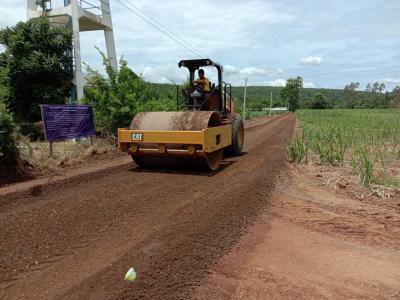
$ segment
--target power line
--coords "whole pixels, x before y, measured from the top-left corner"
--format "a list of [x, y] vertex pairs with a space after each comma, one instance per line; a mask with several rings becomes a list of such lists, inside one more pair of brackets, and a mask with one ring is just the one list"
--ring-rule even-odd
[[[158, 22], [149, 20], [138, 12], [119, 0], [114, 0], [117, 2], [122, 6], [124, 7], [134, 14], [153, 27], [157, 30], [171, 39], [189, 51], [197, 56], [202, 57], [202, 55], [198, 52], [187, 45], [178, 38], [173, 35], [165, 26], [161, 25], [161, 26], [165, 28], [165, 29], [160, 28], [157, 24]], [[135, 7], [133, 4], [128, 1], [133, 7]], [[142, 12], [142, 14], [143, 14], [149, 18], [146, 14]], [[152, 19], [151, 16], [150, 19]]]
[[[134, 4], [129, 0], [126, 0], [129, 4], [148, 18], [154, 23], [161, 27], [170, 34], [181, 41], [181, 42], [185, 44], [197, 53], [198, 53], [195, 47], [194, 47], [189, 43], [183, 39], [181, 38], [176, 34], [171, 31], [165, 26], [159, 22], [147, 13], [140, 8]], [[199, 56], [204, 57], [201, 52], [200, 54], [202, 54]]]
[[[189, 45], [181, 39], [168, 30], [167, 28], [156, 21], [141, 10], [134, 6], [131, 2], [127, 1], [129, 4], [136, 8], [137, 9], [133, 9], [129, 7], [123, 3], [119, 0], [116, 0], [119, 4], [123, 6], [133, 13], [139, 17], [147, 23], [180, 45], [197, 56], [202, 56], [202, 54], [196, 51], [193, 47]], [[157, 24], [157, 23], [161, 25], [164, 29], [160, 28]], [[138, 10], [144, 15], [142, 15], [135, 10], [137, 10]], [[147, 19], [149, 17], [150, 21]], [[145, 15], [146, 17], [142, 16]]]

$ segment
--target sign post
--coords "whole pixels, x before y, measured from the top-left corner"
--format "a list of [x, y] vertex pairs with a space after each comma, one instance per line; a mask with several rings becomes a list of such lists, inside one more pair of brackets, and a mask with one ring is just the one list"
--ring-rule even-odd
[[49, 144], [49, 156], [53, 157], [53, 142], [71, 139], [78, 139], [84, 137], [89, 137], [90, 144], [92, 145], [92, 139], [91, 137], [95, 135], [95, 131], [93, 113], [92, 107], [89, 105], [40, 105], [44, 127], [45, 137]]
[[53, 158], [53, 142], [51, 141], [48, 142], [49, 150], [49, 158]]

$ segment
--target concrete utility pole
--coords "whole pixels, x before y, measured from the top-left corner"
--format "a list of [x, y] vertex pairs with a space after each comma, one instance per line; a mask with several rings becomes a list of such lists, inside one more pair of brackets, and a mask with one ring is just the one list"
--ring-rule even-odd
[[272, 91], [271, 89], [270, 96], [270, 115], [272, 115]]
[[83, 90], [85, 82], [82, 70], [80, 46], [80, 32], [89, 31], [104, 30], [108, 59], [109, 57], [111, 65], [115, 70], [118, 70], [117, 60], [114, 41], [111, 13], [111, 9], [109, 4], [109, 0], [94, 0], [90, 1], [80, 0], [64, 0], [64, 6], [57, 7], [53, 7], [51, 0], [44, 0], [45, 12], [40, 5], [37, 5], [37, 0], [27, 0], [27, 20], [45, 16], [49, 19], [50, 23], [56, 26], [63, 26], [70, 27], [73, 33], [73, 48], [74, 70], [74, 82], [75, 90], [71, 93], [78, 102], [83, 96]]
[[243, 108], [242, 114], [243, 116], [243, 120], [245, 120], [246, 107], [246, 103], [247, 89], [247, 83], [248, 79], [246, 76], [245, 81], [244, 95]]

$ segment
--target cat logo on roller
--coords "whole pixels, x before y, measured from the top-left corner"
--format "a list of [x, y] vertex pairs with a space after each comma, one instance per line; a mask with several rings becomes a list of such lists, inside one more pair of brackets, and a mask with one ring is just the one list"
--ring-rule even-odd
[[143, 133], [132, 133], [132, 141], [143, 141]]

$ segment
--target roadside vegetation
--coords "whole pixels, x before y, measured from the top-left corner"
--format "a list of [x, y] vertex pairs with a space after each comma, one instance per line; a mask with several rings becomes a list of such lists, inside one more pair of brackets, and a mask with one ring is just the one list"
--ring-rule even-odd
[[358, 177], [359, 183], [368, 188], [375, 186], [388, 187], [400, 187], [400, 109], [376, 109], [364, 110], [358, 109], [350, 110], [334, 109], [332, 110], [298, 110], [297, 115], [300, 121], [300, 129], [297, 135], [288, 144], [287, 148], [288, 158], [292, 161], [300, 163], [310, 163], [335, 167], [348, 166]]
[[[73, 71], [72, 52], [72, 32], [68, 29], [56, 26], [51, 26], [46, 18], [39, 18], [0, 30], [0, 43], [5, 49], [0, 55], [0, 177], [20, 176], [22, 166], [35, 167], [47, 163], [43, 127], [39, 104], [66, 104], [74, 98], [72, 86]], [[302, 122], [303, 134], [289, 144], [291, 159], [300, 162], [308, 162], [315, 155], [321, 164], [338, 165], [349, 164], [360, 176], [360, 182], [366, 186], [375, 183], [390, 185], [396, 185], [398, 181], [390, 175], [390, 167], [398, 147], [398, 143], [376, 130], [382, 126], [392, 134], [397, 122], [392, 115], [395, 111], [386, 110], [364, 111], [357, 110], [345, 112], [341, 115], [335, 110], [325, 114], [336, 114], [330, 117], [332, 124], [328, 125], [326, 115], [321, 111], [314, 112], [301, 110], [298, 114]], [[82, 102], [93, 106], [97, 136], [105, 143], [115, 144], [117, 128], [128, 127], [134, 115], [142, 111], [169, 111], [182, 109], [182, 99], [179, 93], [179, 87], [175, 85], [149, 83], [131, 69], [124, 57], [120, 60], [118, 73], [112, 69], [106, 56], [100, 52], [103, 63], [104, 70], [96, 70], [87, 65], [85, 74], [87, 81]], [[248, 87], [245, 119], [269, 115], [269, 107], [286, 107], [291, 111], [307, 108], [314, 109], [346, 108], [351, 109], [400, 107], [400, 86], [388, 92], [385, 85], [379, 82], [368, 84], [363, 92], [358, 82], [352, 82], [345, 86], [343, 90], [315, 89], [303, 89], [303, 80], [300, 76], [287, 79], [286, 87]], [[70, 154], [72, 160], [78, 155], [84, 155], [87, 151], [94, 153], [102, 152], [103, 145], [91, 150], [87, 140], [83, 139], [72, 143], [57, 143], [61, 152]], [[243, 92], [244, 87], [233, 87], [233, 96], [237, 112], [242, 114]], [[362, 125], [364, 129], [358, 130], [358, 119], [365, 114], [369, 114]], [[361, 143], [355, 143], [353, 130], [364, 137]], [[56, 157], [62, 161], [67, 159], [55, 146]], [[367, 134], [377, 135], [377, 142], [372, 145], [367, 143], [371, 137]], [[71, 145], [80, 150], [73, 153], [68, 149]], [[393, 124], [387, 124], [390, 117]]]
[[66, 103], [72, 83], [73, 76], [72, 71], [72, 32], [65, 28], [51, 26], [46, 18], [40, 18], [26, 22], [20, 22], [13, 27], [7, 28], [0, 31], [0, 42], [5, 48], [5, 52], [1, 53], [0, 63], [4, 77], [3, 81], [7, 86], [7, 92], [4, 96], [4, 101], [18, 124], [36, 123], [41, 120], [40, 104], [59, 104]]
[[10, 113], [7, 110], [4, 104], [0, 102], [0, 185], [4, 179], [5, 180], [15, 177], [22, 176], [23, 172], [21, 165], [19, 154], [19, 150], [16, 141], [14, 131], [14, 123]]
[[102, 57], [104, 67], [106, 74], [104, 75], [99, 71], [87, 66], [86, 77], [88, 84], [84, 91], [84, 103], [92, 105], [94, 113], [96, 128], [101, 134], [109, 136], [116, 136], [117, 130], [119, 128], [129, 127], [131, 121], [134, 115], [143, 111], [171, 111], [177, 109], [175, 95], [171, 93], [167, 93], [162, 97], [152, 85], [145, 82], [143, 78], [135, 73], [128, 65], [127, 61], [123, 58], [120, 60], [118, 73], [112, 68], [109, 61], [105, 55], [99, 51]]

